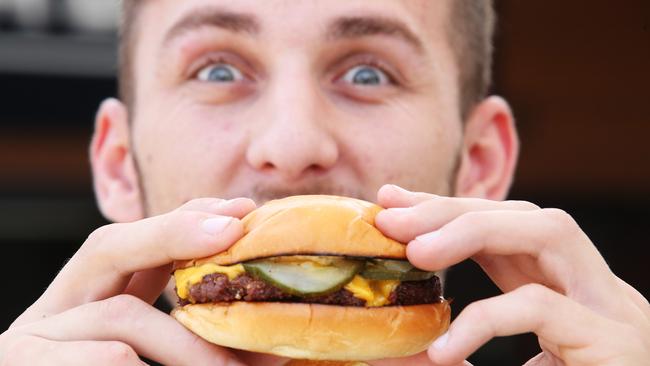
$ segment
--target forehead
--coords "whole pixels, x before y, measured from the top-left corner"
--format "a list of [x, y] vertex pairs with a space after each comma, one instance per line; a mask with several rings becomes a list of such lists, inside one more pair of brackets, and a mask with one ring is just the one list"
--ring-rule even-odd
[[258, 22], [261, 36], [274, 37], [289, 33], [294, 35], [296, 39], [313, 37], [323, 33], [329, 24], [338, 18], [349, 17], [375, 17], [398, 21], [424, 41], [439, 39], [444, 35], [449, 0], [283, 0], [186, 0], [182, 1], [172, 0], [150, 0], [142, 2], [138, 17], [140, 42], [150, 45], [162, 42], [171, 29], [189, 15], [211, 10], [218, 10], [231, 13], [249, 15]]

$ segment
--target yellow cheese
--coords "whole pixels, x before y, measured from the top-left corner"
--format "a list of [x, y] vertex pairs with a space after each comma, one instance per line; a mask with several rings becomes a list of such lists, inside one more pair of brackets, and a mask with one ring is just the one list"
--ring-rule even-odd
[[190, 287], [195, 284], [201, 282], [204, 276], [215, 273], [225, 274], [231, 280], [245, 272], [244, 267], [240, 264], [228, 266], [222, 266], [212, 263], [208, 263], [197, 267], [192, 267], [176, 270], [174, 273], [175, 280], [178, 296], [182, 299], [187, 299]]
[[373, 307], [386, 305], [389, 301], [388, 298], [391, 292], [399, 285], [400, 281], [396, 280], [368, 280], [358, 275], [356, 275], [351, 282], [348, 283], [344, 288], [352, 293], [356, 297], [366, 301], [366, 306]]

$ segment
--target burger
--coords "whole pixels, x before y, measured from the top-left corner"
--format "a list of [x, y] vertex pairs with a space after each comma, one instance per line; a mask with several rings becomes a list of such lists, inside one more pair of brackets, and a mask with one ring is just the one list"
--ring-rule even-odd
[[409, 356], [425, 350], [449, 326], [450, 306], [442, 297], [440, 279], [432, 272], [425, 272], [413, 267], [406, 259], [405, 245], [384, 236], [374, 225], [374, 218], [382, 208], [369, 202], [345, 197], [315, 195], [291, 197], [268, 202], [243, 218], [245, 235], [226, 251], [210, 257], [178, 263], [173, 274], [180, 305], [172, 311], [172, 316], [192, 331], [208, 341], [226, 347], [299, 359], [320, 360], [368, 360]]
[[282, 366], [371, 366], [366, 363], [358, 361], [324, 361], [302, 360], [291, 360]]

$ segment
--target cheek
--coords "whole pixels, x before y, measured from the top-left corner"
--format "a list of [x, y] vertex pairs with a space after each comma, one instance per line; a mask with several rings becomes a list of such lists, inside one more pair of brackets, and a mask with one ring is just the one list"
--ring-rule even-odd
[[357, 124], [347, 132], [350, 142], [346, 145], [350, 150], [347, 156], [355, 156], [354, 163], [357, 169], [366, 181], [372, 182], [373, 187], [388, 183], [398, 184], [412, 189], [447, 194], [450, 177], [456, 157], [460, 136], [459, 122], [452, 118], [444, 118], [442, 111], [435, 112], [429, 105], [420, 105], [412, 104], [409, 109], [404, 103], [397, 108], [386, 108], [383, 112], [376, 114], [369, 125]]
[[152, 115], [147, 121], [157, 121], [139, 131], [138, 157], [143, 185], [151, 210], [155, 212], [162, 212], [175, 208], [190, 199], [200, 197], [220, 197], [224, 194], [233, 170], [242, 155], [241, 149], [244, 139], [244, 134], [237, 126], [241, 125], [236, 120], [215, 116], [213, 112], [196, 108], [177, 108], [166, 113], [158, 113], [155, 119]]

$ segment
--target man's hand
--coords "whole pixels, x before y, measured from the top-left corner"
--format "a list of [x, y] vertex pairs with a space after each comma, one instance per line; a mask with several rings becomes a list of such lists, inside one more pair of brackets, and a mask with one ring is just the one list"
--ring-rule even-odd
[[166, 365], [242, 365], [228, 352], [206, 342], [187, 330], [172, 318], [150, 306], [168, 283], [174, 261], [208, 256], [225, 250], [243, 235], [243, 227], [239, 219], [255, 208], [255, 204], [246, 198], [227, 201], [216, 199], [197, 199], [169, 213], [132, 223], [108, 225], [93, 232], [75, 255], [71, 258], [41, 297], [17, 319], [7, 331], [0, 336], [0, 365], [142, 365], [138, 354]]
[[457, 317], [446, 334], [440, 337], [429, 349], [428, 354], [435, 365], [457, 365], [493, 337], [533, 332], [537, 335], [543, 352], [532, 359], [529, 365], [642, 365], [650, 361], [650, 304], [640, 293], [614, 275], [589, 239], [569, 215], [558, 209], [541, 209], [532, 203], [516, 201], [498, 202], [478, 199], [450, 198], [421, 193], [413, 193], [394, 186], [385, 186], [378, 192], [378, 203], [388, 209], [377, 214], [376, 224], [385, 234], [408, 244], [407, 253], [409, 261], [423, 270], [440, 270], [470, 258], [478, 263], [504, 294], [470, 304]]

